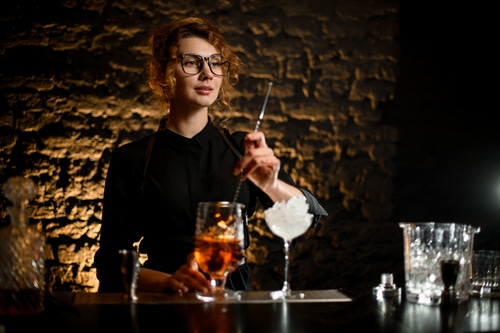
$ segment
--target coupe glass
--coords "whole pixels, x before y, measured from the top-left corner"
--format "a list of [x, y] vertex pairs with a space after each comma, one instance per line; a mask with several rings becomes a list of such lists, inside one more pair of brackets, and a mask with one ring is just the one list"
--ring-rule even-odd
[[292, 240], [305, 233], [311, 225], [313, 215], [308, 213], [308, 206], [304, 197], [293, 197], [287, 202], [279, 202], [264, 212], [266, 223], [273, 234], [283, 239], [284, 245], [284, 257], [285, 261], [284, 272], [284, 282], [281, 290], [276, 291], [272, 291], [270, 295], [272, 299], [289, 299], [304, 298], [304, 294], [300, 292], [292, 291], [289, 282], [289, 250]]
[[195, 235], [195, 245], [194, 252], [195, 258], [201, 270], [209, 276], [213, 290], [205, 293], [199, 292], [195, 293], [197, 298], [206, 301], [231, 300], [236, 300], [240, 298], [240, 293], [225, 288], [227, 277], [232, 273], [242, 260], [244, 252], [244, 240], [243, 217], [245, 206], [240, 203], [225, 201], [217, 202], [201, 202], [198, 204]]

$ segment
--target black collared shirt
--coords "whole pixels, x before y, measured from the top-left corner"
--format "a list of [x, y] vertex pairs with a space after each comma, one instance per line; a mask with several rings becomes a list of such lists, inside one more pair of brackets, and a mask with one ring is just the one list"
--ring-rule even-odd
[[[132, 244], [142, 239], [139, 250], [149, 256], [145, 266], [149, 268], [172, 273], [186, 262], [186, 257], [193, 249], [193, 237], [197, 203], [201, 201], [232, 201], [238, 184], [238, 177], [232, 175], [232, 170], [238, 159], [210, 120], [206, 127], [191, 139], [186, 138], [166, 129], [157, 131], [147, 167], [144, 173], [144, 157], [150, 136], [124, 145], [113, 153], [106, 179], [100, 243], [100, 248], [95, 255], [95, 264], [100, 285], [100, 291], [119, 291], [122, 286], [118, 266], [111, 264], [117, 262], [118, 249], [132, 248]], [[255, 211], [258, 200], [266, 208], [273, 204], [268, 196], [247, 180], [242, 184], [237, 201], [245, 204], [247, 216], [251, 216]], [[311, 213], [315, 214], [314, 224], [318, 222], [320, 215], [328, 215], [313, 195], [302, 187], [311, 208]], [[243, 143], [246, 132], [237, 132], [230, 136], [243, 155]], [[289, 175], [281, 169], [279, 178], [288, 183], [296, 185]], [[228, 282], [228, 287], [232, 286], [236, 289], [248, 289], [249, 286], [242, 285], [235, 281]], [[243, 277], [248, 285], [250, 277]], [[231, 274], [237, 278], [240, 274]]]

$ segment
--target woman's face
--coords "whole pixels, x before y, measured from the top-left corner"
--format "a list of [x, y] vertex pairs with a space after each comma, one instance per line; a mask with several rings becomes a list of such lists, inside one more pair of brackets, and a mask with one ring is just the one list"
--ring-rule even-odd
[[[180, 106], [184, 108], [194, 109], [207, 108], [215, 102], [218, 96], [220, 87], [222, 83], [223, 77], [214, 75], [211, 71], [206, 61], [204, 62], [202, 71], [198, 74], [186, 74], [182, 69], [180, 61], [178, 60], [174, 74], [176, 81], [175, 97], [171, 101], [171, 106]], [[179, 52], [178, 56], [185, 54], [196, 54], [207, 58], [219, 52], [216, 48], [204, 39], [197, 37], [182, 38], [179, 47]]]

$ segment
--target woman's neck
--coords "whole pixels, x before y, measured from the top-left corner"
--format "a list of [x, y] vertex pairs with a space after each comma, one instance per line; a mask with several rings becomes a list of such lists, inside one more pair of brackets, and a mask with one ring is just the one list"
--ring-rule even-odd
[[168, 119], [166, 123], [166, 128], [178, 134], [187, 138], [191, 138], [203, 130], [206, 125], [208, 121], [208, 109], [204, 112], [191, 113], [176, 112], [171, 110], [168, 116]]

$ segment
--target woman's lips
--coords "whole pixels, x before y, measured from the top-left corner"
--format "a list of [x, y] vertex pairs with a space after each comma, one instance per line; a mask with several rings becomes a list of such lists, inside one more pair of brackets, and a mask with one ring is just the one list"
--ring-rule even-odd
[[203, 86], [195, 88], [196, 91], [201, 94], [210, 94], [210, 93], [213, 89], [212, 87], [208, 86]]

